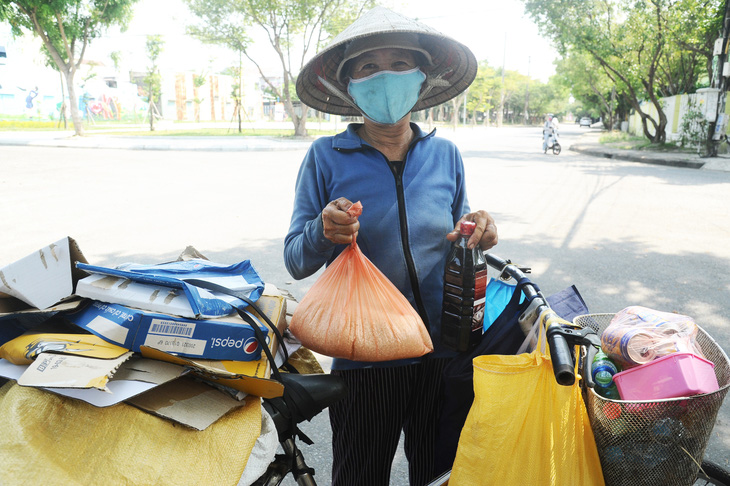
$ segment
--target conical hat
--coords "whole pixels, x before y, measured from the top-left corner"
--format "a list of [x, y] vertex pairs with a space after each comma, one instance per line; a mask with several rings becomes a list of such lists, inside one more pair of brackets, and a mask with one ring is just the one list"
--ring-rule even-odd
[[420, 49], [407, 45], [394, 45], [388, 47], [400, 47], [427, 52], [430, 56], [431, 65], [420, 66], [428, 76], [426, 83], [431, 88], [414, 107], [412, 111], [417, 111], [438, 105], [453, 98], [465, 90], [473, 82], [477, 72], [477, 61], [470, 49], [463, 44], [444, 35], [432, 28], [382, 7], [376, 7], [367, 12], [333, 39], [329, 46], [320, 52], [304, 66], [297, 79], [296, 86], [297, 95], [304, 104], [319, 111], [332, 114], [357, 116], [362, 114], [350, 104], [333, 93], [324, 85], [329, 84], [346, 94], [346, 86], [338, 78], [338, 73], [345, 58], [345, 51], [351, 42], [361, 40], [367, 37], [401, 32], [416, 34]]

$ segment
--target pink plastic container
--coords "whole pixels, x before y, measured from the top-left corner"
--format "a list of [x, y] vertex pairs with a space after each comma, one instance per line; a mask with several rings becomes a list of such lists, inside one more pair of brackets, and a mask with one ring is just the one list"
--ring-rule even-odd
[[718, 381], [714, 372], [714, 363], [691, 353], [674, 353], [636, 367], [618, 373], [613, 377], [622, 400], [648, 400], [684, 397], [713, 392], [719, 389]]

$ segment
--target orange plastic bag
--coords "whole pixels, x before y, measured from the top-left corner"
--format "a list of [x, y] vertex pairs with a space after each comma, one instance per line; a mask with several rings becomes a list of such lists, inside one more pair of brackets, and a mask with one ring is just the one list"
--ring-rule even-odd
[[[311, 350], [328, 356], [360, 361], [383, 361], [418, 357], [433, 351], [433, 344], [421, 318], [405, 297], [388, 279], [361, 251], [354, 240], [326, 269], [298, 305], [292, 317], [290, 329], [303, 345]], [[360, 216], [363, 206], [357, 201], [347, 212], [352, 216]]]

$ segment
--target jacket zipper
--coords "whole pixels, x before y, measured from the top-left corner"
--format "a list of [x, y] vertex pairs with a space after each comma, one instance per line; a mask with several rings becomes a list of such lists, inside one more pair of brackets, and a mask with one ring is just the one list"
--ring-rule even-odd
[[405, 159], [401, 164], [397, 165], [393, 163], [386, 159], [395, 179], [398, 204], [398, 211], [401, 230], [401, 240], [410, 281], [418, 313], [421, 317], [427, 329], [430, 333], [430, 325], [420, 291], [420, 288], [415, 268], [415, 264], [410, 249], [406, 210], [405, 207], [405, 199], [402, 176], [405, 166]]

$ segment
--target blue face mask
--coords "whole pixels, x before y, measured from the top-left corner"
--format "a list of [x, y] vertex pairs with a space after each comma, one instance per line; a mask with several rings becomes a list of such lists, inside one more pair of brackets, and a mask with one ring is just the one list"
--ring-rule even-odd
[[395, 123], [407, 115], [415, 105], [418, 100], [421, 86], [426, 78], [425, 74], [418, 68], [406, 71], [382, 71], [361, 79], [351, 80], [348, 85], [348, 92], [356, 104], [367, 118], [378, 123], [390, 125]]

